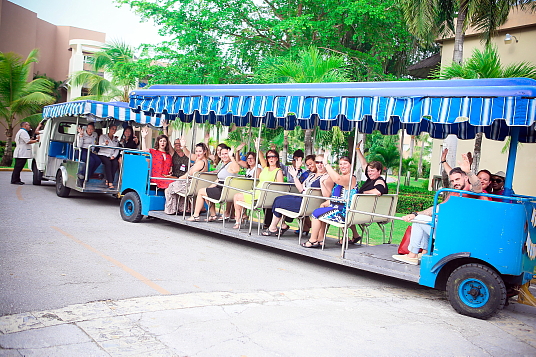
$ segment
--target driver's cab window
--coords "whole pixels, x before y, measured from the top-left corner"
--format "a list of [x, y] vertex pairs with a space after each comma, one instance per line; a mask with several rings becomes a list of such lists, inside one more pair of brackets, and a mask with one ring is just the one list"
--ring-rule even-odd
[[75, 135], [77, 132], [77, 126], [75, 123], [71, 123], [61, 122], [58, 126], [58, 131], [60, 134], [64, 134]]
[[74, 139], [77, 132], [77, 127], [76, 123], [68, 122], [58, 122], [53, 130], [51, 141], [67, 142], [71, 143], [74, 142]]

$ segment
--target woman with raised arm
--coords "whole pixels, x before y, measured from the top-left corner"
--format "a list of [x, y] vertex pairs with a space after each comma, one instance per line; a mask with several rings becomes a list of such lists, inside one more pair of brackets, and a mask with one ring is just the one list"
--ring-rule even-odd
[[[120, 150], [118, 149], [112, 149], [101, 147], [99, 150], [98, 155], [104, 167], [106, 180], [105, 183], [107, 187], [111, 189], [115, 189], [114, 184], [115, 175], [119, 167], [118, 158]], [[117, 125], [109, 125], [107, 134], [102, 134], [99, 139], [99, 145], [114, 147], [119, 147], [119, 142], [118, 137], [114, 135], [117, 130]]]
[[[240, 168], [231, 152], [231, 148], [224, 144], [221, 148], [220, 155], [222, 164], [221, 168], [218, 172], [216, 182], [221, 185], [214, 184], [206, 188], [203, 188], [198, 191], [197, 197], [195, 205], [195, 210], [191, 217], [187, 220], [196, 222], [200, 221], [200, 214], [205, 202], [201, 197], [206, 196], [213, 199], [219, 199], [223, 190], [223, 186], [221, 186], [225, 181], [226, 177], [233, 176], [237, 176]], [[218, 217], [215, 210], [215, 205], [208, 201], [210, 216], [205, 220], [208, 222], [216, 221]]]
[[[328, 177], [323, 161], [323, 155], [308, 155], [305, 160], [308, 171], [303, 172], [298, 178], [298, 170], [293, 166], [289, 166], [289, 173], [294, 179], [294, 184], [300, 193], [304, 193], [307, 188], [320, 188], [322, 180]], [[269, 227], [261, 234], [265, 236], [278, 236], [278, 231], [277, 226], [282, 218], [282, 214], [276, 211], [276, 208], [280, 208], [294, 212], [299, 212], [303, 198], [299, 196], [289, 195], [275, 197], [272, 207], [273, 217]], [[284, 222], [281, 228], [281, 234], [284, 234], [290, 227]], [[297, 158], [296, 167], [301, 167], [301, 158]], [[308, 232], [310, 227], [304, 227], [304, 232]]]
[[188, 177], [198, 172], [204, 172], [208, 171], [208, 146], [204, 143], [200, 143], [196, 144], [194, 153], [193, 154], [186, 148], [186, 141], [183, 136], [180, 140], [182, 149], [187, 157], [191, 160], [195, 161], [186, 174], [185, 174], [169, 185], [169, 186], [165, 191], [166, 203], [164, 212], [168, 214], [175, 214], [178, 212], [182, 212], [185, 208], [187, 211], [189, 207], [185, 207], [185, 201], [184, 197], [179, 196], [178, 193], [186, 193], [188, 190], [188, 183], [189, 185]]
[[320, 208], [314, 210], [311, 216], [312, 220], [311, 235], [308, 241], [305, 242], [301, 245], [306, 248], [319, 248], [324, 244], [323, 240], [325, 235], [326, 223], [320, 221], [319, 218], [327, 218], [339, 222], [344, 222], [346, 215], [347, 203], [352, 196], [357, 192], [356, 187], [357, 181], [354, 176], [350, 177], [351, 167], [351, 162], [349, 158], [345, 156], [339, 159], [339, 174], [328, 163], [329, 152], [326, 152], [323, 160], [329, 179], [323, 180], [324, 190], [327, 191], [332, 187], [331, 192], [331, 198], [340, 199], [344, 200], [343, 202], [339, 201], [334, 201], [328, 200], [321, 204]]
[[241, 167], [246, 169], [245, 178], [253, 178], [258, 177], [263, 168], [260, 164], [256, 164], [256, 153], [252, 151], [248, 152], [245, 156], [246, 156], [246, 160], [241, 160], [240, 155], [240, 150], [245, 147], [246, 143], [242, 143], [237, 147], [235, 155], [235, 159], [240, 166]]
[[[257, 152], [259, 152], [259, 158], [264, 168], [259, 175], [257, 187], [258, 188], [262, 187], [263, 182], [267, 181], [278, 182], [283, 182], [283, 175], [279, 161], [279, 153], [275, 150], [271, 149], [266, 152], [266, 159], [262, 156], [259, 150], [260, 144], [257, 140], [256, 145]], [[236, 224], [232, 229], [239, 229], [241, 224], [243, 209], [237, 202], [242, 201], [251, 204], [253, 199], [252, 193], [236, 193], [233, 198], [234, 203]], [[260, 190], [255, 190], [255, 200], [260, 196]]]
[[[141, 128], [142, 142], [142, 151], [149, 152], [152, 156], [151, 177], [161, 177], [170, 178], [171, 177], [172, 160], [170, 152], [172, 150], [167, 135], [160, 135], [156, 138], [154, 148], [149, 148], [146, 141], [149, 131], [148, 127]], [[160, 180], [153, 178], [149, 181], [156, 184], [158, 188], [165, 189], [169, 186], [172, 181], [168, 180]]]
[[128, 127], [124, 128], [123, 133], [120, 140], [120, 145], [124, 148], [134, 149], [138, 149], [139, 141], [137, 137], [134, 134], [133, 128], [130, 126], [126, 126]]

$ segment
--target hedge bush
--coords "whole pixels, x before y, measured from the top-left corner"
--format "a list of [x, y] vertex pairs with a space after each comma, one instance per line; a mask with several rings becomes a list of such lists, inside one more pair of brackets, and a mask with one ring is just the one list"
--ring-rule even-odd
[[[421, 211], [426, 209], [432, 206], [434, 201], [435, 192], [424, 188], [418, 187], [407, 186], [401, 185], [400, 187], [397, 208], [397, 213], [406, 214], [416, 211]], [[389, 192], [394, 193], [396, 192], [396, 183], [392, 184], [388, 184]]]

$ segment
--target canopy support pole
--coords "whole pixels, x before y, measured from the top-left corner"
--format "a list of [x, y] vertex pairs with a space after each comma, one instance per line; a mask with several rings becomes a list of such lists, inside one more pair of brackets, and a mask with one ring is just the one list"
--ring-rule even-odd
[[403, 148], [405, 136], [405, 129], [401, 129], [402, 133], [401, 132], [400, 145], [400, 150], [399, 163], [398, 176], [396, 192], [397, 196], [399, 194], [400, 184], [401, 174], [402, 166]]
[[[188, 166], [186, 174], [187, 178], [186, 179], [187, 186], [188, 188], [191, 183], [190, 174], [189, 174], [192, 163], [191, 165], [192, 157], [191, 159], [192, 154], [195, 154], [195, 139], [196, 131], [195, 118], [196, 112], [194, 112], [192, 116], [192, 122], [193, 120], [192, 127], [192, 137], [190, 147], [190, 154], [188, 158]], [[184, 197], [185, 203], [184, 201], [183, 212], [183, 219], [186, 219], [186, 214], [188, 203], [188, 197]], [[193, 216], [193, 208], [195, 207], [190, 207], [190, 211], [192, 216]], [[193, 199], [192, 201], [192, 206], [193, 204]], [[208, 162], [208, 158], [207, 156], [207, 160]], [[208, 157], [208, 152], [207, 155]]]
[[511, 137], [509, 149], [507, 167], [506, 172], [504, 194], [506, 196], [512, 196], [514, 192], [513, 191], [513, 179], [515, 167], [515, 164], [519, 139], [519, 135], [520, 127], [511, 127]]
[[[349, 188], [348, 192], [350, 193], [353, 188], [352, 185], [352, 181], [354, 174], [354, 168], [355, 164], [356, 152], [358, 148], [356, 147], [355, 138], [357, 138], [358, 132], [358, 126], [356, 123], [355, 128], [354, 141], [353, 146], [352, 144], [353, 149], [351, 157], [352, 162], [351, 163], [349, 183]], [[341, 249], [341, 258], [344, 258], [346, 249], [348, 248], [348, 230], [351, 226], [345, 226], [343, 234], [343, 239]], [[351, 200], [351, 196], [349, 193], [347, 198], [346, 196], [346, 204], [347, 210], [350, 206]], [[358, 185], [359, 181], [356, 176], [356, 183], [355, 187], [359, 186]], [[356, 172], [359, 170], [355, 170]], [[326, 229], [327, 231], [327, 226]]]
[[[252, 194], [251, 213], [251, 218], [249, 224], [249, 229], [248, 234], [251, 235], [253, 218], [253, 215], [255, 203], [255, 195], [257, 187], [257, 175], [255, 175], [254, 178]], [[259, 147], [256, 156], [255, 171], [257, 167], [259, 162], [259, 156], [261, 153], [260, 146], [261, 140], [262, 126], [264, 117], [260, 117], [259, 129], [258, 138]], [[258, 223], [260, 226], [261, 222], [260, 217], [261, 215], [259, 213], [259, 221]], [[250, 122], [250, 127], [251, 125], [251, 120]]]

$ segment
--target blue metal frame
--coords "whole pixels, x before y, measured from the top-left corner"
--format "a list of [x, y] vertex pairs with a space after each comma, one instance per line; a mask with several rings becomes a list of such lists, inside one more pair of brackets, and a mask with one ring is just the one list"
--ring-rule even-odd
[[[419, 284], [435, 288], [437, 278], [442, 268], [451, 260], [463, 258], [470, 258], [493, 267], [501, 274], [521, 277], [522, 284], [530, 280], [536, 266], [536, 260], [529, 257], [527, 253], [527, 244], [536, 244], [536, 229], [531, 221], [533, 212], [536, 212], [536, 197], [502, 196], [487, 194], [480, 195], [501, 199], [505, 202], [490, 201], [460, 196], [464, 194], [475, 195], [474, 193], [449, 189], [441, 189], [435, 194], [433, 218], [430, 224], [432, 228], [429, 244], [429, 253], [422, 257]], [[452, 192], [450, 198], [439, 206], [438, 199], [442, 192]]]
[[157, 192], [150, 184], [150, 170], [152, 163], [152, 156], [149, 152], [144, 152], [125, 150], [123, 156], [123, 165], [121, 189], [120, 190], [123, 195], [128, 192], [133, 191], [137, 193], [140, 198], [142, 207], [141, 213], [146, 216], [150, 210], [163, 210], [165, 205], [164, 190], [161, 189]]

